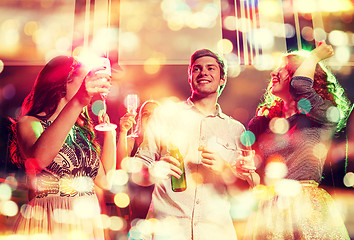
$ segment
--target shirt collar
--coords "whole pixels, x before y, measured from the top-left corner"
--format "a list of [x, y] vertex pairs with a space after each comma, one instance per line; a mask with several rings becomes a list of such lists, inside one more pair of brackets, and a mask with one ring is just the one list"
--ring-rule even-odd
[[[221, 108], [219, 104], [217, 102], [216, 105], [216, 109], [214, 114], [210, 115], [211, 116], [217, 116], [223, 119], [224, 119], [228, 116], [223, 113]], [[200, 112], [195, 105], [191, 100], [190, 97], [186, 100], [186, 104], [187, 108], [193, 109], [192, 108], [199, 112]]]

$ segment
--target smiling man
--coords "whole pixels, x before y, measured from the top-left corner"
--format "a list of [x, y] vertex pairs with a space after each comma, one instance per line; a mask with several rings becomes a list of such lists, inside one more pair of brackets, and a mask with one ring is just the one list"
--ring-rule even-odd
[[189, 82], [191, 87], [192, 95], [190, 99], [197, 107], [200, 111], [207, 113], [214, 113], [217, 107], [217, 100], [221, 93], [226, 83], [226, 72], [227, 68], [223, 59], [211, 51], [207, 49], [203, 49], [196, 52], [192, 55], [191, 60], [188, 71], [189, 75]]
[[[189, 81], [191, 88], [191, 96], [184, 102], [172, 103], [167, 106], [160, 106], [155, 112], [145, 133], [144, 139], [134, 159], [143, 162], [145, 167], [149, 169], [150, 175], [155, 186], [147, 219], [154, 219], [154, 231], [141, 231], [138, 224], [131, 229], [131, 239], [144, 238], [138, 234], [145, 235], [144, 239], [214, 240], [218, 239], [233, 240], [237, 239], [230, 212], [230, 204], [227, 188], [232, 182], [224, 180], [234, 176], [230, 164], [237, 156], [237, 150], [240, 146], [240, 135], [245, 129], [241, 123], [222, 113], [217, 101], [226, 83], [226, 65], [222, 58], [208, 49], [202, 49], [192, 55], [188, 71]], [[170, 155], [169, 147], [171, 143], [178, 148], [184, 162], [186, 185], [182, 190], [173, 191], [171, 178], [180, 178], [182, 173], [179, 161]]]

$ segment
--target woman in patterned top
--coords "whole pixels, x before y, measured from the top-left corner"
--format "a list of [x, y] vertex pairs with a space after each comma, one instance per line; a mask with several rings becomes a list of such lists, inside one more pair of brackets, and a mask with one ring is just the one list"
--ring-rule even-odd
[[[257, 170], [261, 177], [256, 173], [251, 173], [255, 181], [262, 183], [254, 188], [257, 198], [257, 211], [251, 214], [247, 239], [349, 239], [348, 233], [331, 197], [324, 189], [318, 188], [322, 175], [326, 157], [326, 153], [334, 133], [342, 128], [345, 124], [350, 107], [349, 102], [340, 86], [333, 75], [319, 62], [333, 55], [333, 48], [325, 43], [322, 43], [308, 54], [302, 51], [285, 54], [279, 67], [271, 73], [271, 80], [263, 102], [258, 107], [256, 116], [249, 122], [249, 130], [253, 132], [256, 138], [254, 148], [260, 163]], [[239, 171], [244, 170], [241, 164]]]
[[19, 151], [19, 157], [14, 159], [19, 165], [23, 164], [30, 181], [30, 185], [34, 194], [30, 202], [21, 208], [21, 215], [18, 220], [15, 227], [16, 234], [23, 235], [26, 239], [41, 233], [50, 239], [68, 239], [77, 236], [81, 239], [103, 239], [104, 235], [102, 226], [99, 221], [100, 213], [99, 204], [93, 188], [95, 184], [102, 187], [106, 186], [105, 174], [110, 170], [115, 169], [116, 145], [116, 131], [105, 132], [102, 150], [96, 140], [87, 109], [93, 95], [100, 93], [108, 93], [110, 86], [110, 75], [97, 72], [105, 67], [100, 67], [89, 72], [82, 64], [72, 57], [58, 56], [51, 60], [41, 71], [38, 76], [31, 92], [25, 100], [22, 107], [22, 115], [16, 124], [17, 146], [12, 145], [12, 152]]

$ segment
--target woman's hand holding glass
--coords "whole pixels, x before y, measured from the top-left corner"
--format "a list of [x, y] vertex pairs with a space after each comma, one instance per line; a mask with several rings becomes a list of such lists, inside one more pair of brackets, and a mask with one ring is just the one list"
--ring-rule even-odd
[[85, 78], [85, 88], [89, 96], [92, 97], [96, 94], [104, 95], [106, 96], [109, 92], [111, 85], [111, 76], [105, 73], [98, 73], [105, 68], [103, 67], [100, 68], [96, 69], [89, 72]]
[[83, 78], [81, 86], [75, 96], [83, 106], [85, 106], [89, 104], [93, 96], [97, 94], [97, 93], [102, 94], [108, 94], [109, 90], [111, 86], [110, 79], [111, 79], [110, 75], [103, 73], [98, 73], [96, 74], [97, 71], [105, 69], [102, 67], [91, 71], [84, 76]]
[[[128, 94], [126, 98], [127, 114], [132, 115], [135, 117], [137, 115], [138, 101], [138, 95], [136, 94]], [[135, 136], [133, 131], [133, 127], [135, 123], [134, 121], [134, 123], [131, 127], [130, 125], [131, 133], [130, 135], [134, 137], [138, 137], [136, 136]]]
[[135, 118], [136, 114], [131, 113], [127, 112], [124, 116], [120, 118], [120, 123], [119, 121], [120, 128], [120, 132], [122, 132], [126, 134], [133, 126], [136, 122]]
[[105, 123], [110, 123], [110, 119], [107, 113], [102, 109], [103, 110], [100, 110], [97, 116], [98, 118], [98, 122], [99, 124], [103, 123], [107, 122]]
[[[105, 63], [106, 67], [104, 67], [95, 71], [96, 76], [101, 76], [101, 77], [98, 82], [95, 83], [99, 84], [103, 84], [101, 85], [95, 86], [97, 93], [99, 93], [102, 99], [103, 103], [103, 109], [105, 113], [107, 109], [106, 100], [111, 84], [110, 82], [111, 78], [110, 76], [111, 72], [110, 68], [109, 61], [108, 59], [104, 58], [105, 61], [108, 61], [108, 63]], [[118, 125], [108, 122], [105, 121], [95, 126], [96, 131], [111, 131], [116, 129]]]

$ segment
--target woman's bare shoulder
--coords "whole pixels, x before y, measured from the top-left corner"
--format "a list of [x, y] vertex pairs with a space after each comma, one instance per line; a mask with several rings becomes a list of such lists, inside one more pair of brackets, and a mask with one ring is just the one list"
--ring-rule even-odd
[[43, 128], [40, 120], [37, 118], [33, 116], [23, 116], [23, 117], [19, 119], [17, 127], [19, 135], [26, 135], [30, 134], [31, 135], [34, 133], [37, 137], [43, 132]]
[[26, 123], [36, 121], [40, 121], [39, 119], [33, 116], [29, 116], [25, 115], [26, 116], [21, 117], [18, 122], [19, 123]]

